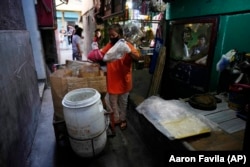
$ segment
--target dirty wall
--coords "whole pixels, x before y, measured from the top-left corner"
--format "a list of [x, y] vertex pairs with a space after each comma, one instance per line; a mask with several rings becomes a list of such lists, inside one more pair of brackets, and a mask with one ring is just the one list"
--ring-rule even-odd
[[26, 29], [21, 0], [12, 1], [6, 0], [2, 0], [0, 3], [1, 8], [0, 23], [0, 56], [1, 60], [0, 71], [0, 125], [1, 128], [0, 133], [0, 167], [7, 167], [26, 166], [26, 160], [30, 152], [37, 127], [38, 119], [41, 107], [41, 103], [39, 95], [37, 80], [37, 76], [34, 63], [30, 41], [30, 35]]

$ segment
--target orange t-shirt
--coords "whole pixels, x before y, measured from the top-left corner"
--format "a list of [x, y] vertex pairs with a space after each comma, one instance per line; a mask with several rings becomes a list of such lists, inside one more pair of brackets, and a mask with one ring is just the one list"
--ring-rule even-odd
[[[107, 92], [111, 94], [122, 94], [128, 92], [132, 89], [132, 63], [133, 59], [129, 54], [125, 54], [122, 58], [114, 61], [108, 62], [107, 63]], [[108, 51], [113, 45], [110, 43], [109, 43], [101, 49], [101, 52], [104, 56]], [[139, 57], [139, 52], [135, 49], [131, 43], [127, 42], [127, 44], [131, 50], [132, 54]]]

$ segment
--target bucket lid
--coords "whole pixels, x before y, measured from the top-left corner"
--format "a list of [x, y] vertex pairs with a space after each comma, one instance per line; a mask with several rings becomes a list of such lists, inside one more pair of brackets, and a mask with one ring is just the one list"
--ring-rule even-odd
[[92, 88], [79, 88], [81, 89], [76, 89], [69, 92], [65, 95], [62, 101], [62, 103], [64, 107], [73, 108], [77, 108], [89, 106], [97, 102], [100, 98], [100, 93], [96, 90]]

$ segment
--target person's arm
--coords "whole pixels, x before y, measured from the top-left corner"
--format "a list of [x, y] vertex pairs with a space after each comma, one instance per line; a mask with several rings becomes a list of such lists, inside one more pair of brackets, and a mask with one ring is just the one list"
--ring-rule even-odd
[[138, 60], [140, 59], [140, 54], [136, 48], [129, 42], [127, 42], [127, 44], [131, 50], [131, 51], [132, 52], [128, 53], [133, 59]]
[[107, 43], [104, 47], [100, 49], [100, 51], [104, 56], [112, 46], [113, 45], [109, 42], [110, 43]]

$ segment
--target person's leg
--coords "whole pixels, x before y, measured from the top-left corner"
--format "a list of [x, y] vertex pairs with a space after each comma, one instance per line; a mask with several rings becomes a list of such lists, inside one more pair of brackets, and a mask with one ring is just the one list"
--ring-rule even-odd
[[106, 109], [110, 117], [110, 121], [111, 127], [113, 130], [115, 125], [114, 124], [114, 113], [111, 107], [109, 98], [109, 94], [107, 92], [105, 96], [106, 97], [104, 97]]
[[118, 99], [118, 95], [110, 94], [109, 95], [109, 103], [113, 113], [114, 120], [114, 124], [120, 121], [119, 116], [119, 112]]
[[121, 121], [125, 121], [126, 119], [127, 105], [128, 101], [128, 97], [129, 93], [124, 93], [126, 94], [119, 95], [118, 100], [119, 111], [120, 119]]
[[109, 97], [109, 93], [106, 93], [106, 94], [104, 98], [106, 108], [108, 115], [109, 113], [110, 122], [109, 126], [110, 126], [111, 133], [110, 134], [108, 130], [108, 136], [114, 136], [115, 134], [115, 130], [114, 117], [114, 113], [111, 107]]
[[82, 60], [82, 56], [80, 56], [78, 55], [76, 59], [80, 61]]
[[76, 57], [76, 61], [77, 60], [81, 61], [82, 59], [82, 55], [79, 53], [77, 53]]
[[78, 60], [78, 53], [73, 53], [73, 60]]
[[110, 113], [110, 125], [112, 133], [115, 134], [115, 125], [119, 120], [119, 111], [118, 104], [117, 99], [118, 101], [118, 95], [109, 94], [107, 93], [105, 97], [105, 101], [107, 109]]
[[127, 112], [127, 108], [128, 98], [129, 93], [124, 93], [126, 94], [119, 95], [118, 101], [119, 109], [120, 119], [121, 121], [120, 126], [121, 130], [122, 130], [126, 129], [127, 125], [126, 116]]
[[105, 97], [104, 98], [106, 109], [108, 113], [112, 113], [112, 109], [110, 105], [109, 97], [109, 93], [106, 93]]

